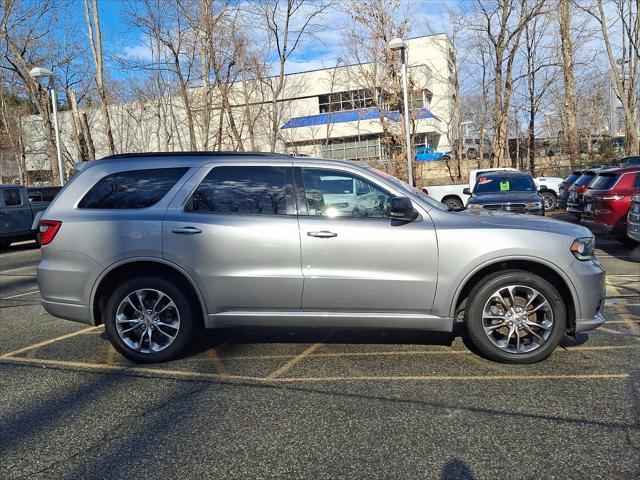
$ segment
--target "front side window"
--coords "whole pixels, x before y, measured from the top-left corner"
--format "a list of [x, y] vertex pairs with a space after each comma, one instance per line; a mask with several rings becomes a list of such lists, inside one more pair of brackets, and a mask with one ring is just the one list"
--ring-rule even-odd
[[5, 206], [17, 206], [22, 205], [21, 195], [19, 189], [4, 189], [3, 194], [4, 202]]
[[389, 202], [392, 195], [364, 179], [343, 171], [326, 169], [303, 168], [302, 173], [308, 214], [313, 216], [369, 218], [384, 218], [388, 217]]
[[79, 208], [88, 209], [137, 209], [149, 207], [159, 202], [186, 172], [189, 168], [164, 168], [162, 169], [154, 169], [127, 171], [115, 173], [107, 176], [98, 181], [83, 198], [78, 205]]
[[288, 194], [284, 167], [240, 166], [224, 166], [213, 168], [197, 188], [187, 206], [186, 210], [192, 212], [255, 215], [280, 215], [295, 214], [292, 196]]

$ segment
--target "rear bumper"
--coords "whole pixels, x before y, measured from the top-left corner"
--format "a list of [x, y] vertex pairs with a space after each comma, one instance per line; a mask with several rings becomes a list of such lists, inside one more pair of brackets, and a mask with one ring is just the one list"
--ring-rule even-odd
[[87, 305], [82, 305], [49, 301], [50, 300], [41, 299], [41, 303], [44, 309], [50, 314], [57, 317], [90, 325], [93, 325], [93, 322], [91, 312], [91, 308]]
[[586, 319], [576, 319], [575, 332], [578, 333], [592, 330], [604, 324], [605, 320], [604, 316], [600, 312], [592, 318]]
[[609, 225], [605, 223], [598, 222], [592, 219], [585, 219], [583, 215], [581, 223], [592, 231], [592, 232], [606, 235], [617, 236], [625, 235], [626, 231], [626, 226], [613, 225]]
[[576, 214], [580, 214], [581, 216], [583, 208], [581, 203], [567, 203], [566, 210], [571, 213]]

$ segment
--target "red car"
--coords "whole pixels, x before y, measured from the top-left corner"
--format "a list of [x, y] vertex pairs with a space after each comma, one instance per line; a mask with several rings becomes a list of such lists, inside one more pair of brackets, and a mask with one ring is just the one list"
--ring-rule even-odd
[[599, 172], [596, 178], [589, 184], [589, 189], [584, 195], [584, 202], [582, 218], [583, 223], [593, 231], [610, 235], [625, 243], [629, 243], [630, 239], [626, 234], [626, 228], [627, 216], [634, 194], [640, 193], [640, 165], [631, 167], [610, 169]]

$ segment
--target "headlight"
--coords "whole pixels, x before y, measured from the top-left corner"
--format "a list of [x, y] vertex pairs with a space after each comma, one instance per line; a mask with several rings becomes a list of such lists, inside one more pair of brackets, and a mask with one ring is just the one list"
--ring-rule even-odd
[[530, 202], [532, 203], [527, 203], [526, 206], [527, 210], [534, 210], [541, 209], [542, 207], [542, 203], [540, 202]]
[[570, 250], [577, 259], [583, 261], [590, 260], [594, 259], [595, 243], [595, 237], [584, 237], [574, 240], [570, 248]]
[[483, 206], [479, 204], [469, 204], [467, 208], [470, 209], [479, 210], [483, 209]]

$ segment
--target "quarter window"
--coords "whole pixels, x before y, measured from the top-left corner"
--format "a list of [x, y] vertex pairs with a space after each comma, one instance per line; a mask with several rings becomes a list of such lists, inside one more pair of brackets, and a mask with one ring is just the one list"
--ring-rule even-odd
[[3, 189], [3, 195], [5, 206], [17, 206], [22, 205], [21, 197], [19, 189]]
[[137, 209], [149, 207], [159, 202], [186, 172], [189, 168], [166, 168], [162, 169], [155, 169], [137, 170], [114, 173], [103, 178], [95, 184], [79, 203], [79, 208], [92, 209]]
[[302, 173], [308, 214], [314, 216], [338, 217], [373, 218], [384, 218], [388, 216], [389, 201], [392, 195], [366, 180], [362, 179], [347, 172], [336, 170], [308, 168], [303, 168]]
[[280, 215], [295, 214], [295, 207], [293, 203], [292, 196], [288, 194], [284, 167], [269, 167], [223, 166], [213, 168], [197, 188], [186, 208], [187, 211], [198, 212], [228, 214], [263, 215]]

